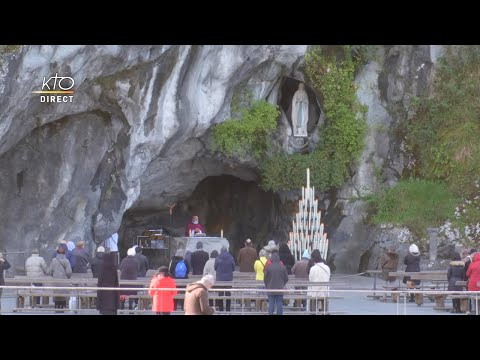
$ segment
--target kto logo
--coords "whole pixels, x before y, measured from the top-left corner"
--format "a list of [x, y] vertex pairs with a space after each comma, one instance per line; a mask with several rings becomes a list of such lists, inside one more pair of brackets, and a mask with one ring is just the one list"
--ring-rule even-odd
[[56, 74], [48, 79], [45, 76], [43, 79], [42, 87], [40, 91], [34, 91], [31, 93], [40, 94], [57, 94], [55, 95], [40, 95], [40, 102], [48, 102], [52, 103], [57, 102], [72, 102], [73, 98], [74, 90], [72, 90], [75, 83], [74, 79], [71, 77], [64, 77], [58, 76], [58, 72]]

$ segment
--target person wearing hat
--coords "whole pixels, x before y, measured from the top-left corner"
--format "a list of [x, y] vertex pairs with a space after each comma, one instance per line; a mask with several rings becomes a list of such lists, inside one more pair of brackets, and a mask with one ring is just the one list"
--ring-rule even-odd
[[75, 264], [75, 259], [73, 255], [71, 250], [68, 250], [68, 244], [66, 240], [60, 240], [56, 250], [54, 251], [52, 255], [52, 259], [54, 259], [57, 255], [58, 254], [57, 252], [58, 246], [64, 246], [65, 248], [65, 256], [66, 258], [70, 263], [72, 270]]
[[97, 278], [99, 277], [99, 273], [102, 267], [102, 265], [104, 261], [105, 252], [105, 248], [103, 246], [99, 246], [97, 249], [95, 256], [91, 261], [91, 268], [93, 276], [93, 278]]
[[215, 283], [215, 279], [212, 275], [208, 274], [208, 275], [203, 276], [201, 280], [193, 283], [187, 286], [185, 296], [185, 315], [212, 315], [215, 311], [215, 309], [209, 305], [208, 296], [208, 290], [212, 288]]
[[[2, 253], [0, 253], [0, 285], [5, 285], [4, 272], [6, 270], [10, 268], [11, 266], [9, 262], [4, 258]], [[1, 298], [3, 290], [3, 288], [0, 288], [0, 309], [1, 307]]]
[[302, 256], [301, 260], [297, 261], [294, 265], [291, 270], [292, 274], [297, 278], [308, 279], [307, 267], [310, 259], [310, 255], [308, 249], [305, 249]]
[[[122, 260], [119, 267], [120, 272], [120, 280], [137, 280], [139, 265], [137, 260], [135, 257], [136, 252], [133, 247], [128, 249], [127, 253], [127, 257]], [[125, 296], [137, 295], [137, 291], [133, 290], [123, 290], [120, 292], [121, 298], [120, 308], [123, 310], [125, 305]], [[134, 300], [133, 298], [129, 298], [129, 310], [136, 310], [138, 302], [138, 298]], [[128, 285], [122, 285], [119, 287], [132, 287], [134, 286]]]
[[71, 270], [75, 273], [87, 273], [88, 266], [90, 262], [90, 257], [88, 253], [85, 248], [85, 242], [80, 240], [76, 243], [76, 247], [72, 252], [72, 256], [74, 259], [74, 264]]
[[246, 239], [244, 248], [240, 249], [238, 257], [238, 263], [240, 267], [240, 272], [254, 272], [254, 265], [256, 260], [258, 259], [256, 250], [252, 246], [252, 239]]
[[[409, 252], [404, 259], [404, 263], [406, 266], [405, 272], [420, 272], [420, 255], [419, 250], [417, 245], [413, 244], [409, 247]], [[407, 288], [412, 289], [420, 284], [420, 280], [411, 280], [409, 276], [405, 276], [402, 281], [406, 284]], [[410, 302], [415, 302], [415, 297], [413, 292], [410, 296]]]
[[196, 251], [191, 254], [190, 265], [191, 263], [192, 269], [192, 275], [202, 275], [205, 265], [209, 259], [209, 255], [208, 252], [204, 251], [203, 248], [203, 243], [199, 240], [196, 245]]
[[278, 250], [278, 246], [276, 244], [274, 240], [270, 240], [268, 243], [268, 245], [264, 246], [264, 248], [262, 249], [266, 250], [266, 257], [269, 258], [270, 258], [271, 254], [272, 254], [272, 250]]

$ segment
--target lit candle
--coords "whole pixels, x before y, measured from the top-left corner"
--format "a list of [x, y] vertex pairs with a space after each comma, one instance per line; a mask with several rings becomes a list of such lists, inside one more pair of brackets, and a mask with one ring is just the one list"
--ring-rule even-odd
[[223, 227], [221, 230], [221, 236], [219, 237], [223, 238]]

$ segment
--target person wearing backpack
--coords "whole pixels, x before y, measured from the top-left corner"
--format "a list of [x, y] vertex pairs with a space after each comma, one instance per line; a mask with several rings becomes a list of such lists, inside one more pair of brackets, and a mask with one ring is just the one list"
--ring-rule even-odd
[[[185, 250], [181, 249], [178, 249], [175, 254], [172, 258], [170, 264], [168, 268], [172, 278], [177, 279], [188, 279], [188, 275], [190, 272], [190, 263], [185, 258], [184, 260]], [[183, 311], [184, 307], [184, 299], [174, 299], [174, 309], [178, 309], [177, 308], [178, 303]]]

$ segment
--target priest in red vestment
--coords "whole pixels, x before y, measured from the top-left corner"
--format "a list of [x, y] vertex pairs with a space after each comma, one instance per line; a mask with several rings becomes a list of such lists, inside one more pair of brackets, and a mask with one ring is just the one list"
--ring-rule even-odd
[[190, 231], [192, 231], [194, 235], [199, 232], [203, 233], [204, 235], [205, 231], [204, 226], [199, 223], [198, 216], [193, 216], [191, 222], [187, 224], [187, 226], [185, 232], [185, 236], [189, 237], [188, 236], [190, 235]]

